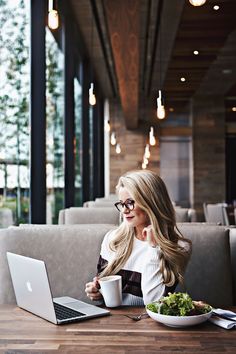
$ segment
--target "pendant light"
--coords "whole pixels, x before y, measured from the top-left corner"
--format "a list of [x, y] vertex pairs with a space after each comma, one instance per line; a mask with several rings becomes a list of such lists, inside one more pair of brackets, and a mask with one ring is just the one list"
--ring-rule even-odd
[[115, 150], [117, 154], [120, 154], [121, 152], [121, 148], [119, 143], [117, 143], [116, 146]]
[[150, 146], [154, 146], [156, 144], [156, 140], [154, 134], [154, 128], [152, 127], [150, 127], [149, 136], [149, 144]]
[[104, 126], [105, 132], [110, 132], [111, 127], [110, 126], [110, 121], [109, 120], [105, 120], [105, 122]]
[[203, 6], [201, 5], [205, 4], [206, 0], [189, 0], [190, 4], [194, 6]]
[[93, 23], [93, 13], [91, 8], [91, 59], [90, 63], [91, 67], [91, 81], [89, 91], [89, 104], [93, 106], [94, 105], [96, 104], [96, 97], [94, 91], [94, 83], [92, 82], [93, 78], [92, 62], [93, 58], [93, 37], [94, 33], [93, 32], [94, 28]]
[[[160, 119], [164, 119], [166, 115], [165, 113], [165, 109], [162, 94], [161, 89], [159, 89], [159, 95], [157, 99], [157, 118]], [[160, 72], [159, 84], [160, 88], [162, 86], [161, 75], [161, 69], [162, 71], [161, 62], [161, 48], [161, 20], [160, 18], [159, 31], [160, 35], [159, 36], [159, 42], [160, 54], [159, 58], [160, 66], [159, 64]]]
[[145, 148], [145, 152], [144, 155], [147, 159], [150, 158], [151, 154], [150, 153], [149, 144], [146, 144]]
[[114, 131], [111, 133], [111, 136], [110, 141], [111, 145], [114, 145], [112, 146], [116, 145], [116, 141], [117, 143], [116, 139], [116, 135]]
[[89, 104], [93, 106], [94, 105], [96, 104], [96, 97], [94, 93], [94, 84], [92, 83], [90, 84], [89, 93]]
[[48, 3], [48, 27], [51, 29], [57, 29], [59, 26], [59, 20], [58, 11], [54, 8], [53, 7], [53, 0], [49, 0]]
[[160, 119], [164, 119], [165, 117], [165, 109], [163, 101], [162, 96], [161, 90], [159, 90], [159, 97], [157, 99], [157, 117]]

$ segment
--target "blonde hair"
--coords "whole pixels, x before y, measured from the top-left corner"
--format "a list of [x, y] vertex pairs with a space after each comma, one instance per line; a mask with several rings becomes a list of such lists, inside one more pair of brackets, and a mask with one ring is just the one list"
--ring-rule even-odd
[[[135, 205], [138, 205], [142, 210], [146, 212], [152, 226], [154, 239], [156, 243], [160, 248], [160, 269], [163, 276], [164, 284], [169, 287], [174, 285], [178, 281], [183, 283], [183, 274], [191, 252], [191, 241], [183, 237], [176, 225], [175, 212], [166, 187], [162, 179], [154, 172], [147, 170], [141, 170], [139, 171], [131, 171], [120, 177], [116, 188], [118, 192], [120, 188], [125, 187], [135, 201]], [[131, 253], [135, 234], [134, 229], [129, 227], [124, 221], [116, 231], [115, 237], [110, 244], [110, 248], [115, 252], [115, 257], [112, 262], [108, 264], [106, 268], [102, 271], [101, 276], [112, 274], [116, 274], [122, 267], [128, 259]]]

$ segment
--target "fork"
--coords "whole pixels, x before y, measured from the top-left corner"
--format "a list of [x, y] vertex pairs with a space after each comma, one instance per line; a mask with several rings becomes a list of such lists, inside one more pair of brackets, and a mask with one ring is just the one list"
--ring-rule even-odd
[[142, 319], [143, 318], [149, 317], [147, 316], [149, 315], [145, 312], [143, 313], [142, 313], [138, 315], [124, 315], [127, 317], [135, 321], [138, 321]]

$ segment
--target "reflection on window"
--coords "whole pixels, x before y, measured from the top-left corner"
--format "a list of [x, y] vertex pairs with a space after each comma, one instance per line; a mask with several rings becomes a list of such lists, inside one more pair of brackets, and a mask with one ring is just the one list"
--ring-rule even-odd
[[58, 223], [58, 216], [59, 210], [63, 208], [64, 202], [64, 127], [64, 99], [63, 62], [64, 60], [63, 55], [58, 46], [52, 34], [47, 27], [46, 32], [46, 116], [47, 114], [46, 142], [47, 166], [46, 164], [47, 178], [46, 184], [47, 186], [47, 223]]
[[74, 82], [74, 88], [75, 110], [75, 162], [75, 206], [81, 206], [82, 204], [82, 199], [81, 178], [81, 163], [82, 159], [81, 152], [81, 131], [82, 109], [82, 88], [77, 79], [75, 79]]
[[29, 1], [25, 0], [0, 0], [0, 7], [0, 97], [0, 199], [0, 227], [5, 227], [13, 224], [28, 223], [29, 205], [29, 109], [28, 105], [29, 99], [29, 24]]

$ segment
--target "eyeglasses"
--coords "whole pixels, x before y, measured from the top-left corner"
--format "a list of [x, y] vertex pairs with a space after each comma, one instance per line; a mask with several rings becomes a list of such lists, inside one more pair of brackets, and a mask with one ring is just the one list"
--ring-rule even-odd
[[123, 211], [123, 209], [124, 207], [130, 211], [132, 211], [133, 210], [135, 205], [135, 201], [131, 199], [127, 199], [126, 201], [122, 203], [123, 202], [117, 202], [114, 204], [117, 209], [119, 212]]

